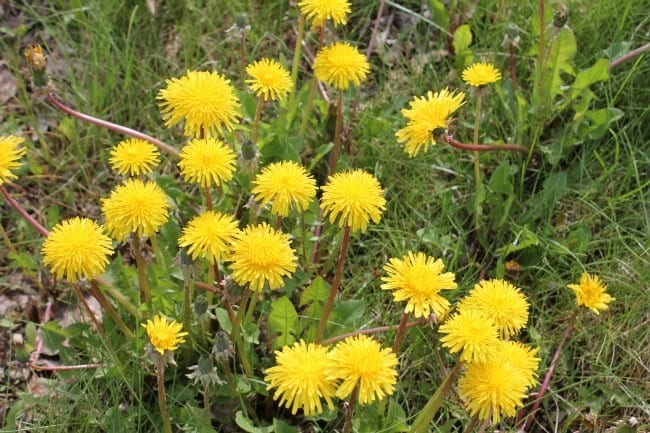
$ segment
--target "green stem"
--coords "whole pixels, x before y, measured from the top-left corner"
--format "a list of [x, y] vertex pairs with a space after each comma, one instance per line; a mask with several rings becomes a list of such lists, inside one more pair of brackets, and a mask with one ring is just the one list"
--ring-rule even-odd
[[124, 322], [117, 311], [110, 302], [104, 295], [100, 289], [98, 285], [96, 280], [90, 280], [90, 293], [96, 298], [103, 308], [112, 318], [125, 335], [130, 339], [135, 338], [133, 333]]
[[137, 270], [140, 292], [140, 303], [151, 302], [151, 292], [145, 271], [145, 267], [142, 253], [141, 242], [139, 235], [134, 231], [133, 236], [134, 253], [136, 262]]
[[107, 282], [101, 278], [97, 278], [95, 280], [102, 285], [104, 289], [112, 299], [116, 301], [119, 305], [126, 309], [138, 322], [142, 319], [141, 314], [136, 307], [127, 296], [126, 296], [119, 290], [113, 287]]
[[166, 395], [164, 383], [164, 371], [165, 367], [164, 362], [164, 358], [160, 355], [156, 365], [157, 384], [158, 388], [159, 405], [165, 433], [172, 433], [172, 429], [166, 406]]
[[[478, 232], [480, 228], [481, 204], [481, 174], [479, 156], [479, 152], [474, 150], [473, 155], [475, 183], [475, 205], [474, 207], [475, 227]], [[480, 114], [482, 99], [482, 90], [480, 87], [477, 92], [476, 110], [473, 135], [473, 144], [478, 146], [480, 122]]]
[[330, 289], [330, 292], [322, 313], [314, 339], [314, 343], [319, 343], [323, 335], [328, 319], [329, 315], [331, 312], [336, 295], [340, 286], [343, 269], [347, 254], [350, 235], [350, 226], [346, 223], [344, 230], [340, 254], [333, 283]]
[[231, 338], [235, 345], [240, 356], [240, 358], [244, 372], [247, 377], [252, 377], [252, 370], [247, 356], [244, 350], [240, 326], [241, 326], [242, 319], [245, 315], [252, 292], [249, 288], [247, 288], [240, 303], [240, 307], [238, 310], [234, 323], [232, 323]]
[[[317, 78], [313, 74], [310, 86], [309, 93], [307, 101], [303, 115], [299, 132], [298, 136], [304, 136], [313, 105], [313, 102], [317, 85]], [[321, 48], [323, 43], [324, 37], [324, 31], [325, 27], [323, 23], [320, 27], [318, 46], [317, 53]]]
[[1, 223], [0, 225], [0, 233], [2, 236], [5, 247], [10, 253], [16, 254], [16, 250], [6, 232], [3, 225]]
[[329, 175], [336, 173], [336, 165], [337, 165], [339, 156], [342, 125], [342, 121], [343, 109], [342, 110], [343, 91], [339, 89], [337, 97], [337, 103], [336, 120], [335, 127], [334, 146], [330, 154], [329, 163]]
[[304, 15], [300, 13], [298, 24], [298, 31], [295, 44], [291, 72], [291, 77], [293, 85], [293, 89], [291, 97], [291, 102], [292, 102], [296, 92], [297, 88], [297, 76], [301, 58], [302, 46], [302, 41], [304, 36], [305, 20]]
[[410, 433], [426, 433], [429, 429], [429, 424], [441, 406], [447, 394], [449, 393], [456, 378], [459, 374], [462, 368], [463, 363], [459, 361], [447, 377], [430, 398], [424, 407], [417, 416], [411, 427]]
[[254, 121], [252, 129], [252, 141], [254, 145], [258, 146], [258, 138], [259, 124], [264, 103], [263, 98], [258, 98], [255, 115]]

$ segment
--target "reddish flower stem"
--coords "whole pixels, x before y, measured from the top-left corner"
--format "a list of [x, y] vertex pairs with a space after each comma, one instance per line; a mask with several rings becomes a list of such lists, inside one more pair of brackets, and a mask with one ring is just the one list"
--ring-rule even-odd
[[0, 191], [11, 207], [12, 207], [31, 225], [42, 235], [46, 238], [49, 234], [49, 231], [44, 227], [30, 215], [26, 211], [21, 205], [12, 198], [6, 190], [3, 185], [0, 185]]
[[110, 130], [118, 133], [150, 142], [159, 148], [159, 149], [175, 156], [179, 156], [179, 151], [164, 142], [139, 131], [117, 124], [91, 116], [75, 110], [63, 104], [56, 96], [53, 92], [48, 92], [47, 99], [58, 109], [69, 115], [81, 120]]
[[398, 326], [397, 331], [392, 348], [393, 352], [397, 355], [399, 351], [404, 338], [408, 323], [409, 313], [403, 313], [400, 323]]
[[442, 141], [456, 148], [464, 150], [475, 151], [513, 151], [517, 152], [528, 153], [530, 149], [514, 144], [504, 144], [500, 145], [486, 144], [466, 144], [455, 140], [452, 136], [448, 134], [444, 134], [442, 137]]

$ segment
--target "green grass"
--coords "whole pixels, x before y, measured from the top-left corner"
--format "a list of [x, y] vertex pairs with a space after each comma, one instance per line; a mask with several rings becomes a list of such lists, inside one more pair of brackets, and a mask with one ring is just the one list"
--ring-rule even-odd
[[[625, 114], [596, 138], [579, 137], [572, 128], [573, 110], [567, 109], [541, 124], [539, 136], [534, 136], [535, 114], [524, 113], [530, 125], [518, 122], [516, 101], [507, 71], [508, 53], [501, 45], [503, 33], [511, 22], [519, 27], [521, 40], [515, 63], [522, 96], [528, 99], [535, 79], [534, 52], [538, 39], [537, 4], [499, 7], [504, 1], [453, 2], [473, 31], [473, 57], [495, 62], [504, 74], [502, 91], [489, 89], [483, 105], [481, 141], [514, 142], [518, 136], [542, 149], [527, 166], [521, 156], [494, 152], [480, 155], [486, 185], [505, 162], [513, 185], [513, 203], [508, 214], [501, 210], [506, 197], [488, 189], [482, 217], [483, 230], [478, 236], [473, 228], [474, 182], [471, 154], [439, 144], [410, 160], [393, 134], [406, 123], [399, 111], [414, 97], [446, 87], [464, 89], [456, 58], [448, 52], [447, 38], [432, 23], [438, 20], [417, 2], [389, 3], [379, 31], [386, 31], [387, 43], [373, 52], [371, 77], [361, 88], [360, 109], [352, 130], [354, 154], [342, 156], [342, 166], [361, 167], [379, 178], [388, 204], [380, 222], [352, 238], [341, 291], [343, 299], [363, 300], [365, 312], [347, 327], [367, 328], [398, 322], [404, 310], [380, 287], [383, 264], [412, 250], [442, 258], [447, 269], [456, 273], [459, 289], [451, 297], [457, 301], [481, 279], [497, 277], [505, 260], [516, 260], [523, 268], [515, 274], [506, 274], [529, 297], [531, 318], [521, 339], [539, 347], [541, 381], [576, 303], [566, 284], [577, 282], [583, 270], [600, 275], [617, 301], [599, 317], [583, 311], [563, 352], [532, 431], [647, 431], [650, 425], [648, 374], [650, 339], [647, 310], [650, 305], [650, 145], [650, 64], [646, 53], [613, 69], [607, 80], [591, 85], [593, 109], [616, 107]], [[21, 51], [32, 42], [45, 46], [52, 78], [60, 98], [81, 111], [144, 131], [180, 149], [186, 140], [179, 128], [165, 129], [155, 96], [168, 78], [181, 76], [188, 70], [215, 70], [226, 75], [239, 90], [246, 114], [241, 127], [225, 138], [238, 147], [249, 134], [255, 103], [243, 84], [239, 38], [230, 29], [237, 13], [246, 13], [251, 27], [246, 36], [246, 63], [267, 55], [291, 65], [298, 11], [286, 2], [161, 2], [153, 16], [143, 2], [82, 1], [9, 2], [6, 24], [0, 25], [0, 47], [7, 70], [14, 76], [18, 91], [0, 110], [1, 135], [12, 133], [26, 138], [27, 162], [8, 191], [49, 229], [62, 219], [80, 214], [101, 220], [100, 202], [118, 180], [107, 165], [109, 148], [123, 137], [68, 117], [52, 108], [29, 82]], [[139, 333], [135, 342], [125, 342], [117, 329], [108, 328], [110, 340], [124, 356], [125, 370], [115, 367], [103, 342], [84, 325], [68, 330], [48, 328], [48, 338], [69, 337], [72, 347], [61, 346], [58, 361], [70, 365], [94, 362], [110, 364], [112, 368], [57, 374], [37, 373], [46, 380], [47, 393], [37, 396], [23, 384], [0, 398], [5, 431], [92, 432], [156, 431], [161, 426], [153, 367], [142, 359], [145, 335], [133, 318], [128, 324]], [[166, 372], [171, 416], [197, 431], [231, 431], [237, 409], [260, 425], [269, 425], [275, 417], [302, 428], [326, 432], [342, 426], [342, 418], [330, 423], [293, 417], [263, 396], [262, 369], [272, 365], [273, 350], [260, 346], [256, 381], [240, 380], [241, 398], [221, 389], [212, 395], [216, 413], [200, 412], [200, 390], [185, 379], [186, 358]], [[650, 1], [592, 2], [572, 1], [569, 21], [578, 49], [572, 64], [578, 72], [625, 42], [632, 49], [647, 43]], [[17, 254], [0, 251], [0, 284], [4, 293], [15, 291], [10, 279], [20, 275], [23, 290], [37, 298], [39, 311], [54, 294], [56, 303], [73, 306], [76, 302], [66, 282], [54, 283], [40, 262], [41, 237], [5, 205], [0, 220]], [[409, 425], [444, 377], [439, 359], [449, 369], [455, 359], [438, 344], [435, 327], [411, 328], [402, 353], [396, 397]], [[273, 123], [273, 108], [265, 112], [263, 163], [285, 156], [307, 156], [332, 138], [327, 104], [318, 104], [305, 137], [296, 137], [301, 114], [290, 124]], [[179, 183], [175, 159], [164, 155], [158, 178], [174, 201], [173, 221], [164, 227], [160, 241], [167, 250], [164, 260], [173, 263], [180, 221], [189, 219], [201, 203], [197, 189]], [[365, 52], [379, 2], [355, 1], [349, 25], [328, 31], [326, 38], [352, 40]], [[430, 429], [436, 432], [462, 431], [471, 419], [453, 392]], [[158, 268], [154, 290], [162, 292], [158, 305], [173, 314], [182, 280], [178, 264], [169, 271]], [[234, 180], [220, 205], [246, 215], [247, 177]], [[135, 269], [115, 262], [109, 268], [109, 278], [130, 296], [137, 292]], [[472, 141], [473, 97], [455, 116], [454, 136], [464, 142]], [[332, 246], [323, 257], [325, 277], [331, 281], [340, 243], [339, 231], [329, 226], [323, 236]], [[194, 336], [192, 357], [211, 348], [198, 336]], [[8, 372], [27, 361], [14, 347]], [[536, 241], [526, 248], [511, 248], [529, 233]], [[10, 317], [23, 328], [35, 316]], [[371, 426], [371, 416], [359, 411], [357, 422]], [[270, 299], [259, 304], [261, 316], [270, 311]], [[302, 67], [301, 85], [309, 82], [311, 71]], [[315, 34], [308, 33], [309, 51], [315, 51]], [[295, 236], [300, 230], [289, 219], [285, 225]], [[324, 181], [322, 162], [313, 172]], [[624, 429], [631, 416], [641, 424]], [[393, 333], [380, 337], [389, 347]]]

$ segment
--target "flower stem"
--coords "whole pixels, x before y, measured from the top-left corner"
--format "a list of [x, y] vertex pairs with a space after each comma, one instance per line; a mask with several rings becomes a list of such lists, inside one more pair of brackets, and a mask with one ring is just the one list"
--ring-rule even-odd
[[[383, 326], [355, 331], [338, 335], [321, 341], [320, 345], [326, 346], [337, 342], [349, 337], [360, 335], [371, 335], [398, 329], [401, 325], [389, 325], [387, 326]], [[405, 328], [410, 328], [415, 326], [419, 326], [427, 323], [427, 319], [421, 318], [406, 324]]]
[[258, 140], [259, 124], [261, 117], [264, 102], [262, 98], [258, 98], [253, 126], [252, 129], [252, 141], [254, 145], [258, 146]]
[[53, 92], [49, 92], [47, 95], [48, 100], [59, 110], [80, 120], [105, 128], [118, 133], [150, 142], [159, 148], [159, 149], [175, 156], [179, 156], [179, 151], [164, 142], [139, 131], [117, 124], [107, 121], [82, 113], [64, 105], [56, 96]]
[[520, 145], [514, 144], [491, 145], [476, 144], [467, 144], [460, 142], [456, 140], [449, 134], [442, 135], [442, 141], [454, 147], [462, 150], [475, 151], [481, 152], [484, 151], [512, 151], [524, 153], [528, 154], [530, 150]]
[[205, 191], [206, 209], [208, 211], [212, 211], [213, 207], [212, 198], [210, 188], [211, 187], [207, 186], [206, 185], [204, 193]]
[[[304, 136], [309, 118], [311, 114], [315, 92], [317, 85], [317, 78], [313, 74], [311, 82], [307, 101], [303, 115], [299, 132], [298, 136]], [[320, 27], [318, 46], [317, 53], [321, 48], [323, 43], [324, 37], [324, 30], [325, 28], [323, 23]]]
[[531, 424], [535, 413], [541, 404], [541, 402], [547, 390], [562, 350], [567, 341], [569, 336], [573, 330], [579, 310], [576, 309], [570, 319], [566, 329], [558, 346], [554, 354], [548, 370], [544, 378], [539, 391], [536, 397], [533, 405], [527, 415], [523, 430], [527, 431]]
[[329, 163], [328, 162], [329, 170], [329, 175], [336, 173], [336, 166], [338, 162], [340, 147], [342, 125], [343, 103], [342, 105], [343, 95], [343, 91], [339, 89], [337, 97], [337, 103], [336, 120], [335, 127], [334, 146], [330, 154]]
[[239, 353], [242, 366], [247, 377], [252, 377], [252, 370], [244, 349], [240, 326], [241, 326], [242, 319], [246, 312], [252, 292], [249, 288], [247, 288], [240, 302], [240, 305], [235, 320], [232, 324], [231, 339], [235, 344], [238, 353]]
[[392, 349], [395, 354], [398, 355], [402, 343], [404, 338], [408, 323], [409, 313], [404, 313], [402, 316], [399, 326], [398, 326]]
[[98, 301], [104, 309], [110, 315], [117, 325], [122, 331], [129, 339], [133, 339], [134, 335], [133, 333], [124, 322], [117, 311], [110, 302], [105, 296], [100, 289], [98, 285], [96, 280], [90, 280], [90, 292]]
[[430, 398], [424, 407], [417, 416], [411, 427], [410, 433], [423, 433], [427, 432], [431, 421], [437, 412], [451, 388], [456, 378], [459, 374], [463, 365], [462, 361], [458, 361], [454, 368], [447, 377]]
[[298, 69], [300, 64], [302, 48], [302, 41], [304, 36], [305, 20], [304, 15], [300, 13], [298, 24], [298, 33], [297, 33], [291, 72], [291, 78], [293, 85], [293, 89], [291, 99], [291, 103], [293, 100], [293, 98], [297, 89], [297, 81]]
[[356, 404], [360, 384], [361, 383], [357, 382], [350, 396], [347, 407], [346, 411], [344, 424], [342, 432], [344, 433], [348, 433], [351, 431], [352, 423], [352, 419]]
[[164, 383], [164, 371], [165, 367], [164, 362], [164, 358], [160, 356], [156, 364], [156, 369], [159, 402], [159, 405], [165, 433], [172, 433], [172, 428], [167, 411], [166, 402], [166, 395]]
[[133, 236], [134, 254], [136, 262], [140, 292], [140, 302], [143, 303], [151, 301], [151, 293], [147, 278], [145, 271], [145, 267], [142, 253], [141, 242], [139, 235], [134, 231]]
[[334, 300], [339, 289], [344, 265], [346, 259], [350, 235], [350, 226], [346, 223], [344, 230], [340, 254], [333, 283], [330, 289], [329, 296], [324, 307], [314, 339], [314, 343], [319, 343], [323, 335], [327, 322], [328, 318], [333, 306]]
[[[473, 159], [475, 182], [475, 191], [474, 214], [475, 227], [478, 232], [480, 229], [481, 205], [482, 198], [481, 200], [482, 193], [481, 174], [479, 157], [479, 153], [476, 149], [473, 153]], [[480, 122], [480, 114], [483, 90], [480, 87], [477, 92], [476, 109], [473, 136], [473, 144], [478, 145]]]
[[43, 236], [46, 237], [49, 235], [49, 231], [37, 221], [30, 215], [26, 211], [22, 206], [11, 197], [4, 187], [5, 186], [0, 185], [0, 191], [11, 207], [12, 207], [33, 227]]
[[129, 312], [137, 321], [141, 321], [141, 314], [128, 297], [127, 297], [120, 291], [111, 286], [108, 282], [101, 278], [96, 278], [95, 280], [104, 286], [104, 290], [108, 293], [113, 300], [114, 300]]

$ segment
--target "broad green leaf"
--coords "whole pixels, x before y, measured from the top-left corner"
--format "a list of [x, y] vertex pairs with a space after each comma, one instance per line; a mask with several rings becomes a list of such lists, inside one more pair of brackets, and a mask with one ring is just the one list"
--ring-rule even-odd
[[571, 87], [571, 98], [577, 97], [582, 91], [582, 90], [595, 83], [601, 81], [606, 81], [609, 77], [609, 61], [603, 58], [598, 60], [594, 65], [587, 69], [579, 71]]
[[274, 427], [273, 425], [265, 427], [256, 427], [253, 422], [253, 421], [249, 419], [246, 415], [245, 416], [241, 410], [236, 413], [235, 420], [236, 424], [246, 432], [249, 433], [274, 433]]
[[514, 188], [513, 188], [511, 168], [507, 162], [503, 162], [498, 166], [492, 174], [489, 181], [489, 186], [492, 191], [505, 195], [509, 195], [513, 194]]
[[454, 37], [453, 44], [454, 48], [457, 53], [468, 49], [472, 42], [472, 33], [469, 25], [465, 24], [458, 27], [454, 33]]
[[497, 249], [497, 253], [503, 256], [507, 256], [508, 254], [528, 248], [532, 246], [537, 246], [540, 242], [537, 236], [525, 226], [517, 235], [514, 241]]
[[571, 31], [567, 29], [562, 29], [552, 41], [551, 49], [548, 55], [545, 67], [544, 76], [545, 92], [541, 97], [546, 99], [546, 103], [549, 103], [553, 96], [563, 94], [563, 81], [560, 74], [575, 75], [574, 69], [570, 62], [575, 56], [577, 49], [575, 37]]
[[296, 427], [289, 424], [279, 419], [275, 418], [273, 420], [274, 433], [300, 433], [300, 430]]
[[317, 276], [311, 283], [302, 293], [300, 297], [300, 306], [307, 306], [314, 303], [325, 303], [328, 297], [330, 288], [329, 284], [320, 276]]
[[275, 300], [271, 304], [271, 310], [268, 316], [268, 331], [269, 337], [274, 339], [273, 344], [273, 348], [278, 348], [283, 346], [292, 344], [295, 340], [298, 324], [298, 315], [293, 305], [288, 297], [284, 296]]
[[445, 29], [449, 29], [450, 25], [450, 20], [449, 13], [445, 4], [438, 0], [428, 0], [427, 4], [431, 13], [431, 20], [439, 26]]

